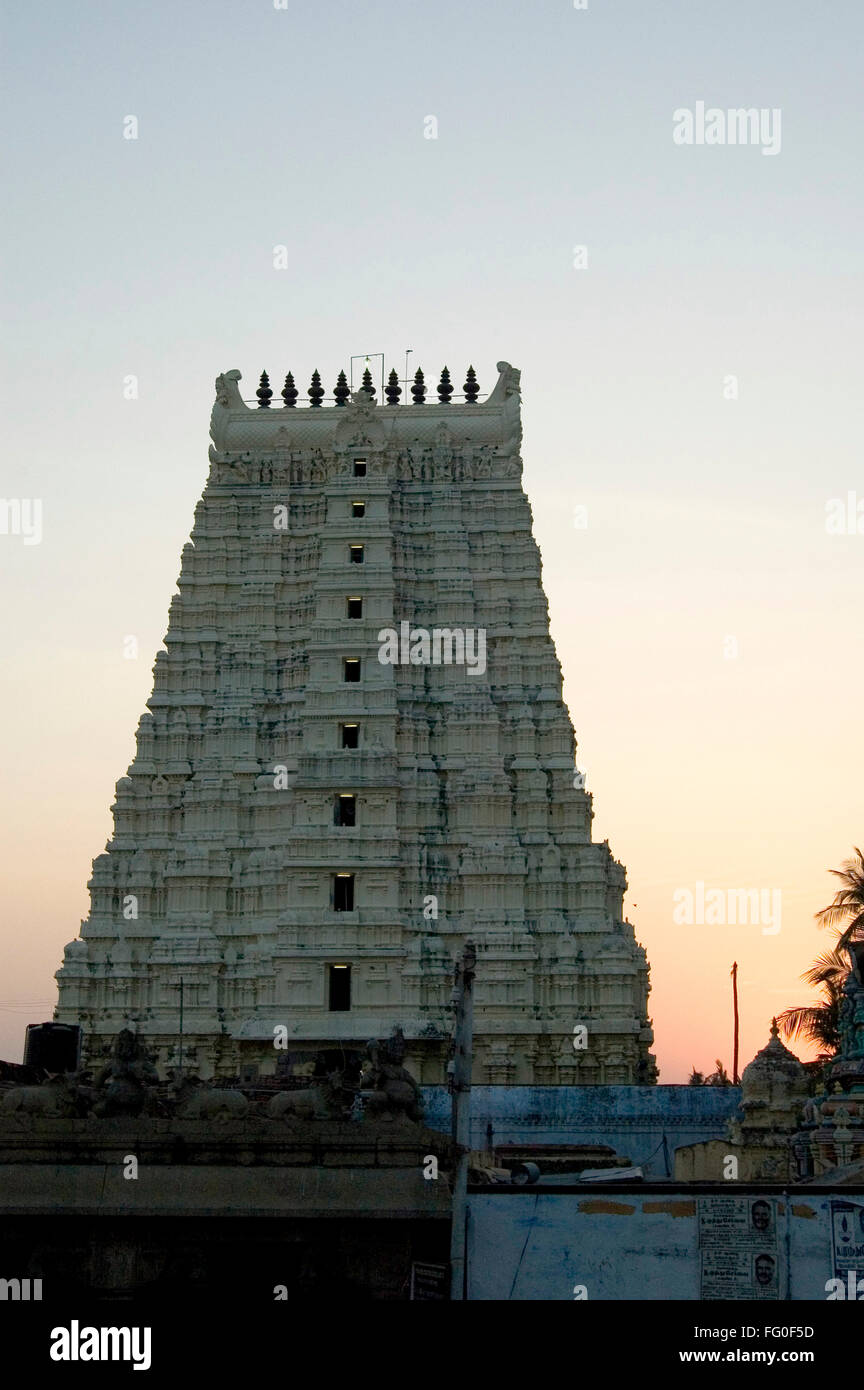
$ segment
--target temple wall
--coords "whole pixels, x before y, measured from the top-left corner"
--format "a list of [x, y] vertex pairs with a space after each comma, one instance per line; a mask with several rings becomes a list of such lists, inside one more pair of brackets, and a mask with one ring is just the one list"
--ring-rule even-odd
[[[699, 1240], [699, 1205], [708, 1195], [675, 1184], [653, 1192], [611, 1191], [607, 1184], [602, 1191], [554, 1193], [523, 1188], [498, 1194], [487, 1191], [469, 1193], [469, 1296], [471, 1300], [573, 1301], [575, 1285], [585, 1286], [588, 1301], [621, 1300], [696, 1301], [703, 1297]], [[842, 1187], [834, 1194], [813, 1195], [798, 1187], [788, 1200], [776, 1195], [777, 1239], [770, 1249], [776, 1253], [781, 1301], [826, 1300], [826, 1282], [834, 1278], [831, 1203], [847, 1200]], [[757, 1318], [749, 1309], [742, 1322], [779, 1325], [802, 1321], [778, 1310]], [[736, 1190], [735, 1196], [765, 1200], [765, 1189]], [[864, 1280], [864, 1257], [857, 1273]], [[710, 1316], [702, 1315], [701, 1322], [710, 1326]]]
[[[672, 1176], [674, 1150], [680, 1146], [724, 1137], [727, 1120], [737, 1108], [740, 1098], [740, 1087], [640, 1086], [504, 1086], [473, 1086], [471, 1093], [471, 1143], [478, 1151], [490, 1147], [488, 1126], [492, 1127], [492, 1144], [606, 1144], [644, 1169], [646, 1177]], [[424, 1086], [425, 1119], [430, 1128], [449, 1129], [450, 1098], [445, 1086]]]

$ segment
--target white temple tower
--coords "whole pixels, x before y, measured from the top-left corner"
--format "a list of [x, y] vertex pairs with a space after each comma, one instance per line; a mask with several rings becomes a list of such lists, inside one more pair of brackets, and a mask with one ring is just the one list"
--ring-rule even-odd
[[[324, 405], [317, 371], [304, 409], [289, 375], [277, 409], [265, 374], [254, 405], [242, 401], [237, 370], [219, 377], [211, 422], [210, 474], [187, 546], [134, 762], [117, 785], [113, 838], [93, 864], [90, 914], [59, 969], [59, 1022], [82, 1022], [91, 1062], [125, 1025], [143, 1035], [162, 1067], [177, 1063], [182, 982], [184, 1060], [206, 1077], [275, 1072], [284, 1025], [294, 1059], [404, 1030], [409, 1068], [425, 1083], [445, 1080], [453, 966], [466, 938], [477, 944], [474, 1081], [479, 1085], [653, 1082], [646, 957], [622, 911], [625, 873], [606, 845], [591, 842], [591, 799], [574, 775], [574, 742], [549, 625], [529, 504], [521, 485], [519, 372], [502, 362], [495, 390], [481, 403], [473, 369], [457, 402], [445, 368], [434, 403], [416, 374], [412, 403], [402, 403], [395, 372], [379, 404], [369, 377], [352, 397], [341, 373], [333, 405]], [[380, 659], [391, 629], [400, 637], [405, 664]], [[573, 1046], [577, 1026], [586, 1027], [585, 1047]]]

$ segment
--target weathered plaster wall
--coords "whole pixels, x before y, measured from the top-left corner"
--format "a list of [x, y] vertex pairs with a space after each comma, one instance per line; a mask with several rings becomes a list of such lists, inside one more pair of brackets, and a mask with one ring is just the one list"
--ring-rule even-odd
[[[469, 1297], [473, 1300], [553, 1301], [574, 1300], [574, 1285], [586, 1286], [588, 1300], [700, 1300], [700, 1258], [698, 1240], [698, 1195], [678, 1186], [667, 1193], [600, 1192], [558, 1193], [524, 1188], [504, 1194], [469, 1193]], [[825, 1282], [833, 1277], [830, 1196], [793, 1195], [790, 1201], [778, 1198], [778, 1250], [780, 1254], [781, 1296], [794, 1301], [826, 1299]], [[735, 1186], [735, 1196], [760, 1195], [759, 1189], [745, 1190]], [[852, 1195], [838, 1188], [837, 1198]]]
[[[740, 1098], [740, 1087], [640, 1086], [617, 1086], [473, 1087], [471, 1094], [471, 1144], [479, 1149], [488, 1147], [488, 1126], [492, 1125], [492, 1141], [496, 1146], [510, 1142], [526, 1144], [585, 1143], [609, 1145], [643, 1169], [647, 1178], [672, 1176], [674, 1148], [725, 1136], [726, 1120], [736, 1111]], [[450, 1098], [445, 1086], [424, 1086], [426, 1124], [431, 1128], [449, 1130]]]

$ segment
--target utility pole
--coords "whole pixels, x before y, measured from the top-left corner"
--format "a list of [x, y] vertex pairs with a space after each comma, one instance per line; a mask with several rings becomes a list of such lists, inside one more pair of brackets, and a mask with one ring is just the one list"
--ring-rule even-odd
[[739, 1084], [738, 1066], [739, 1050], [739, 1015], [737, 982], [738, 964], [734, 961], [731, 973], [733, 985], [733, 1009], [734, 1023], [733, 1046], [733, 1084]]
[[453, 1192], [450, 1266], [451, 1272], [450, 1301], [463, 1301], [465, 1297], [465, 1254], [467, 1227], [467, 1183], [470, 1142], [470, 1098], [473, 1040], [473, 989], [476, 961], [476, 949], [473, 943], [465, 942], [461, 960], [456, 964], [454, 996], [456, 1014], [450, 1080], [452, 1103], [452, 1136], [456, 1159]]

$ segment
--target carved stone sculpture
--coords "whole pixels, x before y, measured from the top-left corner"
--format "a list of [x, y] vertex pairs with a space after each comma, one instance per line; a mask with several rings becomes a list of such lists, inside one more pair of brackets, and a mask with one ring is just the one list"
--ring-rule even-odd
[[281, 1092], [272, 1098], [267, 1107], [267, 1114], [271, 1119], [328, 1120], [348, 1119], [356, 1096], [356, 1086], [349, 1085], [344, 1070], [333, 1070], [319, 1084], [302, 1090]]
[[367, 1046], [368, 1062], [360, 1079], [366, 1113], [377, 1118], [402, 1116], [416, 1123], [422, 1122], [422, 1111], [419, 1088], [414, 1078], [404, 1066], [405, 1042], [401, 1029], [397, 1029], [389, 1039], [371, 1040]]
[[222, 1121], [242, 1119], [249, 1113], [249, 1102], [246, 1096], [238, 1090], [204, 1086], [197, 1078], [187, 1078], [180, 1087], [176, 1112], [178, 1118]]
[[63, 1075], [52, 1078], [39, 1086], [18, 1086], [6, 1092], [2, 1098], [2, 1109], [4, 1114], [45, 1118], [72, 1118], [85, 1113], [86, 1105], [79, 1087]]
[[122, 1029], [115, 1039], [111, 1060], [96, 1077], [96, 1086], [99, 1097], [93, 1107], [94, 1115], [102, 1117], [118, 1115], [138, 1116], [144, 1110], [147, 1099], [147, 1087], [158, 1083], [158, 1076], [144, 1049], [130, 1029]]

